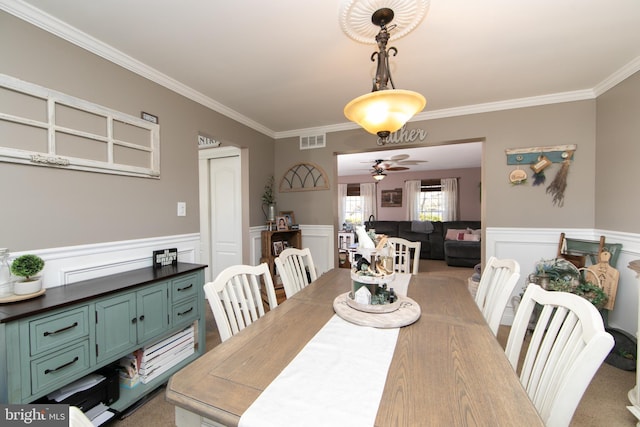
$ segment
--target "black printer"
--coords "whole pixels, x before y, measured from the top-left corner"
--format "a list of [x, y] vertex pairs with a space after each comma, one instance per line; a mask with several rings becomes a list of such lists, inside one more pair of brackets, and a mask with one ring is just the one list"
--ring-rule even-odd
[[[52, 393], [33, 403], [43, 403], [66, 404], [77, 407], [85, 412], [99, 404], [110, 405], [119, 399], [119, 383], [118, 368], [108, 366], [95, 372], [91, 375], [99, 375], [105, 378], [86, 389], [78, 391], [60, 400], [50, 399], [57, 393]], [[82, 379], [80, 380], [71, 384], [81, 383]], [[64, 389], [70, 389], [68, 385]]]

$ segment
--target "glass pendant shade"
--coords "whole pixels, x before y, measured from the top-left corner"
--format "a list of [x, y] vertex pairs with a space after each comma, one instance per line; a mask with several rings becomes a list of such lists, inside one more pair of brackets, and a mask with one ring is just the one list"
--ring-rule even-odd
[[371, 92], [353, 99], [345, 106], [344, 111], [346, 118], [358, 124], [370, 133], [376, 135], [393, 133], [400, 129], [417, 113], [423, 110], [426, 104], [426, 99], [420, 94], [413, 91], [397, 89], [386, 89]]

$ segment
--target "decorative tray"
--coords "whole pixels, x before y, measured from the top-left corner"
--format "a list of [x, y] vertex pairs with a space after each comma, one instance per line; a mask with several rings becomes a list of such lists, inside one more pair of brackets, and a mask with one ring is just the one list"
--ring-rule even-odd
[[[362, 311], [351, 306], [348, 301], [350, 300], [349, 291], [338, 296], [334, 299], [333, 306], [334, 310], [337, 315], [348, 322], [363, 326], [367, 326], [379, 328], [396, 328], [412, 324], [419, 319], [421, 312], [420, 305], [409, 297], [398, 295], [397, 309], [387, 312], [372, 312]], [[373, 305], [367, 307], [376, 307]]]
[[387, 313], [395, 311], [400, 307], [400, 301], [399, 299], [392, 303], [388, 304], [363, 304], [356, 302], [353, 298], [353, 293], [349, 291], [346, 295], [345, 299], [348, 305], [352, 308], [363, 312], [370, 313]]
[[395, 278], [395, 272], [387, 275], [381, 276], [364, 275], [360, 275], [353, 271], [351, 271], [351, 279], [358, 282], [362, 283], [373, 284], [379, 284], [393, 282]]
[[19, 295], [14, 294], [4, 297], [0, 297], [0, 303], [6, 303], [17, 302], [37, 297], [44, 294], [46, 292], [46, 288], [42, 288], [40, 291], [33, 293], [29, 294]]

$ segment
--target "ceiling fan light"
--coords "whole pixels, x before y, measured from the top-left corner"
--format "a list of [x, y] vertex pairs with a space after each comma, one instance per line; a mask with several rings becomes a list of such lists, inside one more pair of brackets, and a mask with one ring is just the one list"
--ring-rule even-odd
[[393, 133], [401, 128], [417, 113], [423, 110], [426, 104], [426, 99], [420, 94], [413, 91], [397, 89], [389, 89], [371, 92], [356, 98], [351, 101], [345, 106], [344, 111], [346, 118], [358, 124], [370, 133], [376, 135], [382, 132], [386, 132]]
[[373, 177], [376, 181], [380, 181], [384, 179], [386, 176], [385, 172], [379, 171], [372, 175]]

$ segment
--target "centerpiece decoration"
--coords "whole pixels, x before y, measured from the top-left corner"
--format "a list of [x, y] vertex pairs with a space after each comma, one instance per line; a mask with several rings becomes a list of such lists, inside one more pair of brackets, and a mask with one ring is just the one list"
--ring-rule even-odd
[[[380, 328], [397, 328], [408, 325], [416, 321], [421, 315], [420, 305], [406, 295], [410, 275], [396, 273], [394, 267], [394, 245], [388, 243], [386, 235], [376, 235], [374, 239], [378, 241], [377, 246], [372, 246], [370, 239], [363, 248], [361, 241], [356, 255], [361, 255], [356, 260], [353, 267], [350, 271], [351, 285], [351, 290], [340, 294], [335, 298], [333, 306], [336, 314], [346, 321], [359, 325]], [[365, 234], [362, 227], [361, 234]], [[398, 293], [394, 289], [395, 283]]]
[[386, 243], [386, 238], [382, 238], [371, 257], [371, 262], [364, 255], [359, 259], [351, 272], [352, 285], [352, 289], [347, 298], [347, 303], [354, 308], [364, 311], [371, 312], [388, 312], [397, 309], [398, 298], [394, 290], [390, 285], [395, 278], [395, 273], [393, 269], [393, 263], [392, 248]]

